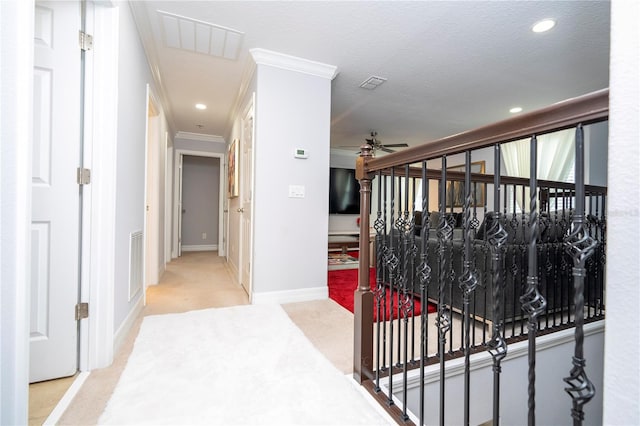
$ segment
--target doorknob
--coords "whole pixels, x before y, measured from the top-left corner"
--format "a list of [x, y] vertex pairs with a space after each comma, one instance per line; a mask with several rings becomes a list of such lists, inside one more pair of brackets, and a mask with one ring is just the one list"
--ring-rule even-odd
[[244, 209], [242, 208], [237, 208], [237, 212], [242, 213], [244, 212]]

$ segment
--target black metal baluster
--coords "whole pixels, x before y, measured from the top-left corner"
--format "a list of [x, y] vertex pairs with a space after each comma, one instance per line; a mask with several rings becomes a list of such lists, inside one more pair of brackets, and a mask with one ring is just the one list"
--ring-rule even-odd
[[[388, 244], [392, 236], [388, 234], [387, 219], [388, 215], [387, 213], [388, 195], [387, 191], [388, 179], [386, 176], [384, 179], [383, 195], [384, 199], [383, 208], [384, 227], [383, 234], [384, 238], [383, 243], [384, 251], [379, 255], [382, 257], [383, 269], [382, 273], [383, 277], [389, 277], [387, 262], [389, 254]], [[382, 328], [383, 337], [382, 354], [382, 370], [384, 371], [387, 365], [386, 360], [387, 352], [386, 350], [388, 341], [387, 338], [386, 316], [387, 308], [387, 293], [386, 288], [383, 293], [382, 320], [383, 325]], [[389, 283], [385, 282], [384, 286], [390, 286], [390, 278]]]
[[590, 401], [595, 394], [595, 387], [588, 378], [584, 369], [585, 365], [584, 352], [584, 333], [583, 329], [584, 321], [584, 282], [586, 274], [585, 265], [588, 258], [593, 254], [597, 241], [590, 237], [584, 230], [584, 152], [583, 129], [581, 124], [576, 128], [575, 195], [575, 207], [571, 232], [564, 241], [566, 251], [573, 259], [574, 294], [575, 308], [574, 320], [575, 324], [575, 348], [570, 375], [563, 380], [570, 386], [564, 390], [572, 397], [572, 407], [571, 414], [574, 426], [582, 425], [584, 418], [583, 406]]
[[411, 316], [411, 340], [410, 361], [413, 365], [415, 362], [415, 315], [415, 300], [416, 296], [415, 292], [416, 276], [415, 272], [416, 268], [416, 260], [417, 248], [415, 242], [416, 238], [415, 225], [416, 227], [415, 208], [416, 186], [416, 178], [412, 178], [412, 190], [411, 192], [413, 201], [411, 209], [413, 218], [412, 220], [413, 228], [410, 235], [411, 241], [411, 253], [410, 266], [409, 283], [411, 302], [412, 309]]
[[[398, 241], [398, 245], [399, 261], [398, 265], [399, 269], [397, 276], [396, 307], [396, 319], [398, 332], [397, 345], [397, 355], [396, 368], [402, 365], [401, 361], [402, 353], [402, 341], [401, 337], [402, 327], [402, 307], [404, 300], [404, 289], [406, 281], [406, 256], [405, 233], [407, 212], [402, 210], [403, 200], [403, 180], [402, 176], [398, 176], [398, 216], [395, 225]], [[408, 197], [404, 194], [405, 199]]]
[[407, 402], [408, 394], [407, 390], [408, 358], [408, 332], [409, 324], [408, 317], [413, 308], [408, 291], [408, 282], [409, 262], [411, 255], [412, 247], [410, 247], [411, 235], [414, 234], [414, 224], [413, 217], [409, 212], [409, 165], [405, 165], [405, 193], [404, 202], [405, 206], [403, 227], [404, 257], [402, 276], [402, 297], [401, 308], [404, 337], [403, 352], [403, 366], [402, 383], [403, 403], [402, 420], [406, 422], [409, 418], [407, 411]]
[[422, 207], [421, 258], [421, 262], [417, 272], [420, 282], [420, 295], [422, 308], [421, 312], [420, 371], [420, 398], [419, 414], [420, 426], [425, 423], [424, 413], [425, 409], [424, 404], [424, 388], [425, 370], [428, 342], [428, 328], [427, 291], [431, 276], [431, 269], [428, 262], [428, 244], [430, 223], [428, 211], [429, 183], [427, 179], [427, 164], [424, 160], [422, 163]]
[[507, 238], [507, 233], [501, 224], [500, 211], [500, 170], [501, 158], [500, 145], [496, 144], [494, 150], [494, 217], [490, 227], [487, 231], [487, 237], [491, 247], [493, 282], [493, 298], [492, 313], [493, 323], [492, 338], [488, 345], [488, 350], [493, 359], [493, 425], [498, 426], [500, 415], [500, 385], [501, 363], [507, 353], [507, 346], [502, 331], [504, 320], [502, 309], [503, 298], [502, 259], [502, 250]]
[[[599, 261], [601, 264], [602, 271], [605, 271], [606, 261], [606, 199], [606, 195], [602, 193], [602, 217], [600, 222], [601, 230], [601, 245], [600, 256]], [[604, 302], [604, 298], [605, 274], [603, 273], [601, 278], [602, 284], [600, 289], [600, 293], [599, 316], [603, 315], [603, 310], [605, 309]]]
[[392, 397], [393, 393], [393, 356], [394, 342], [393, 338], [394, 332], [393, 315], [394, 303], [393, 305], [394, 290], [396, 279], [396, 271], [399, 261], [395, 253], [394, 234], [395, 212], [395, 171], [391, 167], [390, 188], [391, 195], [390, 200], [390, 248], [387, 263], [389, 270], [390, 305], [389, 310], [389, 365], [388, 388], [387, 403], [389, 406], [394, 405]]
[[528, 261], [527, 292], [521, 297], [522, 309], [529, 315], [528, 328], [528, 359], [529, 363], [528, 380], [528, 425], [531, 426], [535, 425], [535, 390], [536, 342], [537, 318], [544, 310], [546, 305], [546, 301], [539, 292], [538, 287], [538, 277], [535, 275], [537, 271], [537, 253], [536, 251], [538, 228], [537, 196], [536, 198], [537, 186], [537, 139], [535, 135], [531, 138], [530, 147], [530, 222], [530, 231]]
[[439, 334], [439, 345], [438, 352], [440, 367], [440, 388], [439, 425], [444, 426], [445, 422], [445, 356], [446, 336], [451, 327], [451, 323], [448, 311], [445, 306], [444, 294], [449, 278], [446, 251], [453, 232], [449, 223], [446, 219], [446, 168], [447, 160], [445, 154], [442, 159], [439, 205], [440, 215], [437, 233], [438, 239], [438, 265], [439, 271], [438, 313], [436, 323]]
[[376, 318], [377, 322], [376, 327], [376, 358], [377, 364], [375, 380], [375, 392], [380, 392], [380, 371], [385, 367], [381, 358], [381, 353], [384, 352], [384, 341], [381, 341], [381, 331], [384, 327], [382, 308], [383, 301], [386, 301], [385, 294], [383, 269], [382, 265], [384, 253], [383, 247], [384, 233], [386, 226], [385, 219], [382, 215], [382, 188], [383, 184], [381, 170], [378, 173], [378, 184], [377, 193], [378, 197], [376, 219], [374, 222], [374, 228], [376, 232], [376, 290], [375, 294], [376, 302]]
[[466, 151], [464, 191], [465, 197], [463, 210], [464, 218], [464, 240], [463, 263], [463, 273], [459, 280], [459, 286], [463, 292], [463, 315], [464, 321], [463, 325], [465, 368], [464, 373], [464, 425], [469, 426], [470, 404], [470, 321], [471, 317], [470, 306], [470, 297], [477, 286], [478, 282], [473, 269], [473, 265], [471, 259], [471, 228], [470, 209], [472, 200], [471, 187], [471, 151]]

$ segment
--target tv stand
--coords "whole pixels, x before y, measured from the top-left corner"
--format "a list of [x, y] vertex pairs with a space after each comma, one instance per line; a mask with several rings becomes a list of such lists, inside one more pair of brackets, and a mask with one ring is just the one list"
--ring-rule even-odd
[[334, 249], [341, 249], [342, 253], [346, 253], [348, 249], [359, 249], [359, 231], [330, 231], [328, 235], [328, 246], [329, 250]]
[[[328, 247], [329, 251], [333, 251], [339, 248], [343, 254], [346, 254], [349, 249], [358, 250], [359, 252], [359, 238], [360, 234], [359, 229], [355, 231], [329, 231], [328, 236]], [[375, 230], [370, 235], [370, 266], [375, 266], [375, 246], [374, 242], [375, 238]]]

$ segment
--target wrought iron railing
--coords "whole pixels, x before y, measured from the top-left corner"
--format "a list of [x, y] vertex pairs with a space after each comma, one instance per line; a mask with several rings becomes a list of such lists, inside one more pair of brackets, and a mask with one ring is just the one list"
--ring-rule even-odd
[[[364, 145], [355, 167], [361, 187], [361, 229], [375, 229], [376, 283], [369, 283], [369, 232], [360, 233], [359, 284], [354, 298], [355, 312], [354, 378], [367, 387], [396, 415], [399, 422], [409, 422], [406, 397], [408, 371], [419, 368], [421, 384], [427, 365], [440, 364], [439, 423], [445, 425], [445, 370], [448, 359], [464, 357], [464, 425], [469, 424], [471, 354], [488, 350], [493, 360], [493, 425], [499, 423], [501, 366], [511, 342], [528, 339], [528, 424], [535, 425], [536, 336], [575, 326], [575, 349], [566, 389], [572, 399], [571, 415], [575, 424], [582, 424], [584, 407], [595, 391], [584, 370], [583, 323], [604, 318], [606, 219], [606, 188], [584, 184], [584, 127], [608, 119], [608, 89], [549, 106], [545, 109], [375, 159], [369, 146]], [[540, 135], [571, 128], [575, 130], [575, 182], [556, 182], [537, 179], [537, 140]], [[501, 145], [529, 137], [529, 176], [525, 178], [507, 176], [502, 169]], [[401, 377], [402, 411], [394, 407], [394, 377]], [[450, 168], [449, 159], [459, 154], [465, 159], [459, 170]], [[425, 395], [421, 392], [417, 420], [423, 424]], [[491, 173], [478, 166], [479, 156], [491, 164]], [[436, 310], [429, 315], [429, 303]], [[385, 381], [386, 395], [380, 393]], [[420, 302], [421, 313], [414, 311]]]

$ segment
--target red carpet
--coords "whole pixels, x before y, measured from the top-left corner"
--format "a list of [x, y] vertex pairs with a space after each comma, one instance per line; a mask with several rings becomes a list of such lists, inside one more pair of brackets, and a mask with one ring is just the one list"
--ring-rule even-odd
[[[345, 308], [352, 312], [354, 308], [354, 293], [357, 288], [358, 269], [345, 269], [341, 270], [328, 270], [328, 277], [329, 297]], [[370, 268], [370, 285], [373, 290], [376, 286], [375, 268]], [[420, 315], [421, 311], [421, 306], [420, 299], [416, 298], [414, 301], [414, 315]], [[389, 319], [390, 299], [388, 286], [386, 289], [386, 298], [387, 302], [385, 319]], [[396, 303], [397, 293], [394, 292], [393, 303], [393, 318], [397, 319], [397, 312], [398, 308]], [[431, 313], [436, 311], [435, 305], [428, 303], [427, 312]], [[376, 312], [374, 312], [374, 321], [376, 317]], [[376, 309], [374, 300], [374, 309]]]

